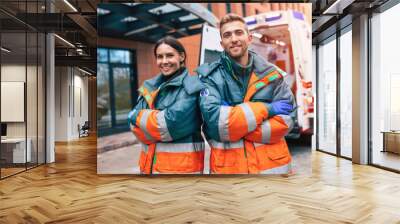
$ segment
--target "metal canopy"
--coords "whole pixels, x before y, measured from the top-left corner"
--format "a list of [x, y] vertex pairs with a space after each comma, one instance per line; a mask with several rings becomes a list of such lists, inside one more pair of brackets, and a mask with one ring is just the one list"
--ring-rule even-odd
[[327, 0], [329, 1], [321, 0], [311, 0], [312, 4], [313, 23], [312, 22], [313, 44], [317, 44], [335, 34], [339, 30], [351, 24], [353, 19], [363, 14], [370, 12], [374, 12], [379, 9], [392, 2], [395, 2], [399, 0]]
[[201, 32], [201, 24], [205, 22], [215, 26], [217, 20], [214, 15], [201, 5], [197, 3], [188, 4], [184, 3], [155, 3], [151, 4], [137, 3], [116, 3], [112, 4], [98, 4], [98, 32], [100, 36], [113, 37], [153, 43], [165, 36], [168, 35], [178, 38], [197, 34]]

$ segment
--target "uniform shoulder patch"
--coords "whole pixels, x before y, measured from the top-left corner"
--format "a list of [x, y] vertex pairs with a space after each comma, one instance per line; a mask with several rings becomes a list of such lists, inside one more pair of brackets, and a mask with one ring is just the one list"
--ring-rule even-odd
[[201, 97], [205, 97], [209, 95], [209, 91], [208, 88], [205, 88], [200, 91], [200, 95]]

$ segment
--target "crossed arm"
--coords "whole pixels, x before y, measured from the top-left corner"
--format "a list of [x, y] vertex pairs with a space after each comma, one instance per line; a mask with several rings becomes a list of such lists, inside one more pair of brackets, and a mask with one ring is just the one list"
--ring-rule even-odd
[[[205, 80], [208, 94], [200, 97], [200, 106], [206, 125], [205, 129], [210, 138], [223, 142], [226, 141], [237, 141], [243, 138], [256, 142], [266, 144], [276, 142], [286, 135], [290, 131], [293, 126], [293, 121], [292, 116], [280, 114], [273, 116], [268, 116], [273, 113], [269, 112], [270, 107], [267, 103], [261, 102], [245, 102], [235, 106], [222, 105], [222, 99], [215, 85], [212, 82]], [[286, 100], [294, 105], [294, 98], [289, 88], [283, 81], [275, 88], [274, 97], [274, 101], [282, 100]]]
[[163, 110], [151, 109], [146, 109], [146, 104], [143, 98], [139, 99], [137, 106], [130, 112], [129, 117], [130, 126], [132, 131], [138, 139], [140, 141], [145, 144], [149, 144], [157, 142], [169, 142], [183, 137], [191, 133], [195, 132], [200, 125], [197, 117], [196, 108], [196, 96], [187, 96], [177, 100], [173, 105]]

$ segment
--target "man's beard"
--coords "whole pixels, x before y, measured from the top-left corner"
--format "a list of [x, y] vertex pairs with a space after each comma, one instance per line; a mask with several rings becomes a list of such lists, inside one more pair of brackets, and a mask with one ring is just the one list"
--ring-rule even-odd
[[230, 52], [229, 55], [231, 58], [237, 60], [235, 59], [239, 59], [245, 55], [247, 51], [247, 47], [243, 48], [241, 48], [240, 53], [236, 55], [232, 55]]

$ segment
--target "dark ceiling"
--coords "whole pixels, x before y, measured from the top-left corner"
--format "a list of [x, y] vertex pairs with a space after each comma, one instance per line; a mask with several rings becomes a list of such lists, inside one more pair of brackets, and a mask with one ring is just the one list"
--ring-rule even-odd
[[[115, 0], [68, 0], [66, 4], [66, 0], [51, 1], [54, 9], [53, 13], [48, 13], [49, 9], [44, 0], [29, 2], [23, 1], [0, 0], [0, 24], [3, 32], [16, 32], [27, 29], [43, 32], [54, 32], [70, 44], [56, 37], [56, 64], [63, 65], [72, 63], [77, 66], [83, 66], [95, 72], [96, 68], [96, 40], [98, 35], [123, 38], [148, 42], [154, 42], [161, 37], [168, 34], [179, 38], [199, 33], [205, 17], [197, 16], [173, 4], [160, 2], [149, 4], [138, 3]], [[304, 0], [303, 3], [312, 3], [312, 22], [313, 44], [316, 44], [336, 33], [337, 30], [351, 24], [352, 19], [362, 13], [376, 11], [388, 2], [395, 2], [395, 0]], [[294, 3], [299, 1], [273, 1], [268, 2], [290, 2]]]
[[178, 38], [197, 34], [201, 32], [201, 25], [205, 21], [189, 12], [170, 3], [163, 3], [145, 4], [141, 3], [129, 4], [117, 3], [115, 4], [98, 4], [98, 32], [99, 36], [117, 37], [132, 40], [136, 40], [146, 42], [155, 42], [162, 37], [166, 35], [170, 35]]

